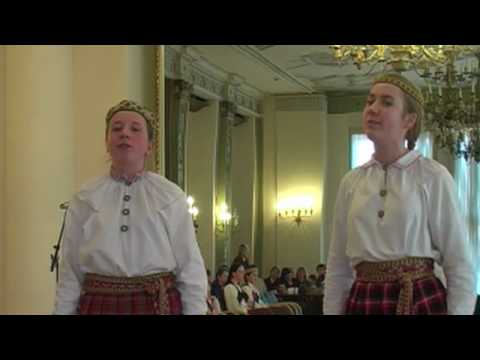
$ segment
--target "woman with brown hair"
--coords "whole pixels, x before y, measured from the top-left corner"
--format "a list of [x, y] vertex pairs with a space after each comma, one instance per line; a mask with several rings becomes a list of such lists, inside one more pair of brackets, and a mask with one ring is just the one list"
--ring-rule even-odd
[[[458, 201], [453, 179], [445, 167], [414, 150], [423, 117], [423, 97], [421, 91], [405, 77], [395, 73], [386, 73], [378, 77], [371, 87], [363, 113], [363, 130], [375, 147], [375, 153], [370, 161], [346, 174], [340, 185], [335, 208], [332, 237], [327, 265], [324, 313], [330, 314], [472, 314], [475, 302], [475, 282], [471, 256], [468, 252], [464, 230], [465, 226], [457, 205]], [[434, 273], [434, 262], [442, 266], [447, 279], [447, 290]]]
[[207, 314], [207, 279], [204, 263], [195, 237], [193, 224], [185, 195], [181, 189], [163, 177], [145, 170], [145, 160], [152, 150], [155, 125], [155, 116], [146, 109], [132, 101], [124, 100], [109, 110], [106, 117], [105, 143], [111, 159], [111, 165], [109, 173], [88, 183], [75, 195], [70, 203], [66, 218], [58, 285], [56, 291], [55, 314]]

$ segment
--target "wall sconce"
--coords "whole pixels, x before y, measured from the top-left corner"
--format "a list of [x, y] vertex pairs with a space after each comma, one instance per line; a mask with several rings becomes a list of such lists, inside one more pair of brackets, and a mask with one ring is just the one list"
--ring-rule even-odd
[[195, 232], [197, 232], [199, 227], [199, 225], [197, 221], [197, 217], [199, 212], [198, 208], [194, 206], [193, 205], [195, 201], [193, 197], [192, 196], [188, 196], [187, 198], [187, 202], [189, 206], [188, 211], [192, 216], [193, 222], [195, 228]]
[[223, 203], [224, 204], [221, 204], [218, 210], [216, 218], [216, 228], [217, 232], [223, 233], [226, 232], [228, 226], [230, 226], [234, 231], [238, 226], [238, 216], [234, 210], [234, 212], [233, 216], [232, 214], [229, 210], [227, 204]]
[[299, 227], [305, 217], [311, 217], [313, 214], [313, 196], [297, 196], [299, 197], [294, 197], [282, 199], [278, 202], [277, 209], [277, 213], [280, 218], [292, 218]]

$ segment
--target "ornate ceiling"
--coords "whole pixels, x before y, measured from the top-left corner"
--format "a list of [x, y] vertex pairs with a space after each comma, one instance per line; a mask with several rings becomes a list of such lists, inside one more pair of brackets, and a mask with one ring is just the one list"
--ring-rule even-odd
[[[263, 94], [328, 93], [356, 93], [365, 91], [368, 87], [372, 77], [382, 71], [381, 65], [377, 65], [367, 76], [370, 68], [366, 67], [359, 70], [353, 65], [338, 66], [328, 45], [193, 45], [187, 47], [198, 55], [198, 59], [223, 72], [233, 74], [244, 83]], [[405, 75], [418, 84], [423, 87], [423, 80], [413, 71], [409, 71]], [[462, 58], [459, 63], [465, 62]]]

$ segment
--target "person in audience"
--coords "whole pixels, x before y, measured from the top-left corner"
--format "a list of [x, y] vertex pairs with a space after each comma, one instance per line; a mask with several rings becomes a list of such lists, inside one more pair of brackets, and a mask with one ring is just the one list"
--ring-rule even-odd
[[292, 269], [288, 267], [284, 267], [281, 272], [281, 276], [280, 283], [278, 290], [279, 294], [284, 295], [293, 295], [298, 294], [298, 289], [295, 285], [294, 281], [293, 280], [293, 271]]
[[145, 160], [152, 151], [156, 124], [155, 116], [148, 110], [132, 101], [124, 100], [110, 109], [106, 116], [105, 141], [111, 164], [109, 173], [84, 185], [69, 203], [62, 242], [58, 284], [56, 290], [54, 314], [207, 314], [207, 278], [204, 264], [195, 235], [192, 218], [184, 192], [177, 186], [162, 176], [145, 170]]
[[245, 244], [241, 244], [239, 248], [239, 250], [238, 255], [234, 258], [233, 263], [238, 263], [244, 266], [245, 269], [249, 264], [249, 260], [247, 255], [248, 253], [248, 246]]
[[298, 293], [301, 294], [305, 294], [306, 290], [311, 287], [311, 283], [308, 279], [307, 271], [306, 271], [305, 267], [299, 267], [297, 270], [295, 278], [293, 280], [294, 287], [298, 287]]
[[[424, 115], [424, 98], [419, 88], [399, 73], [384, 73], [375, 79], [369, 92], [363, 114], [363, 130], [374, 145], [375, 151], [370, 161], [346, 174], [339, 187], [334, 213], [333, 230], [327, 264], [324, 314], [473, 314], [475, 302], [475, 278], [471, 256], [468, 251], [465, 232], [466, 225], [459, 209], [454, 180], [446, 168], [434, 160], [424, 157], [414, 149]], [[435, 261], [443, 267], [447, 285], [446, 289], [434, 273]]]
[[312, 287], [317, 287], [317, 279], [315, 275], [316, 274], [310, 274], [308, 277], [310, 283]]
[[261, 294], [266, 292], [268, 291], [265, 283], [264, 279], [259, 276], [258, 274], [258, 270], [257, 268], [256, 280], [255, 285], [257, 289], [258, 289]]
[[324, 288], [324, 284], [326, 271], [326, 268], [324, 264], [318, 264], [316, 268], [317, 273], [316, 282], [316, 287], [319, 288]]
[[280, 270], [277, 266], [273, 266], [270, 271], [269, 277], [265, 279], [265, 284], [267, 288], [268, 291], [272, 291], [276, 292], [280, 283]]
[[211, 294], [211, 289], [210, 284], [208, 284], [208, 288], [207, 305], [208, 309], [207, 311], [207, 315], [218, 315], [223, 314], [218, 298]]
[[250, 305], [248, 294], [243, 290], [241, 286], [243, 285], [245, 270], [242, 264], [234, 262], [231, 266], [229, 272], [227, 285], [224, 288], [224, 293], [227, 312], [234, 315], [248, 315], [248, 310]]
[[258, 277], [258, 269], [255, 264], [250, 264], [245, 270], [244, 280], [244, 284], [242, 288], [247, 294], [249, 299], [249, 303], [252, 308], [266, 307], [261, 298], [261, 293], [256, 286], [256, 284]]
[[211, 295], [215, 296], [215, 298], [219, 300], [220, 308], [225, 312], [226, 308], [224, 293], [224, 287], [226, 284], [228, 280], [228, 271], [225, 267], [221, 266], [217, 271], [215, 280], [212, 282], [211, 289]]

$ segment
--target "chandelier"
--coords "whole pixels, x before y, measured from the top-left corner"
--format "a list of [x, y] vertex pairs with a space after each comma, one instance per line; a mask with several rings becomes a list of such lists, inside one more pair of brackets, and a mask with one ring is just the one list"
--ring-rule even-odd
[[[445, 148], [458, 157], [463, 157], [466, 161], [473, 160], [478, 163], [480, 159], [480, 94], [477, 84], [480, 74], [477, 61], [471, 61], [463, 66], [455, 66], [454, 61], [450, 61], [444, 68], [439, 68], [432, 72], [426, 70], [422, 76], [429, 87], [424, 92], [425, 101], [426, 127], [433, 135], [438, 146]], [[480, 54], [476, 54], [478, 60]]]
[[452, 57], [456, 58], [460, 55], [471, 53], [474, 50], [467, 46], [455, 45], [332, 45], [333, 54], [339, 63], [343, 64], [348, 61], [352, 61], [360, 70], [363, 64], [372, 65], [372, 69], [377, 63], [383, 63], [387, 66], [396, 71], [401, 72], [413, 69], [424, 69], [433, 66], [441, 66], [447, 64]]

